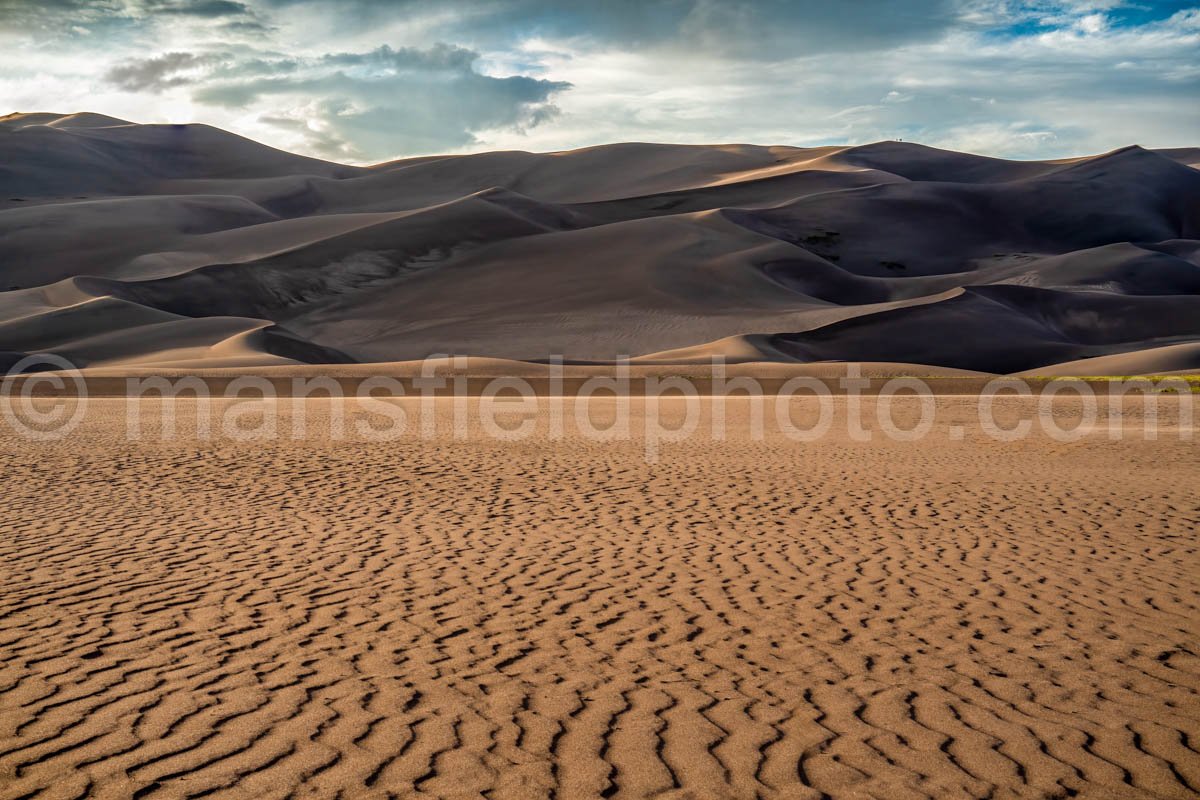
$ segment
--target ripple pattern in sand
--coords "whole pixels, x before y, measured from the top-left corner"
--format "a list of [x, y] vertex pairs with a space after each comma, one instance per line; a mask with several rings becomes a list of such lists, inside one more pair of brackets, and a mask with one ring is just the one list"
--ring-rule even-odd
[[1187, 447], [1145, 443], [871, 445], [730, 441], [675, 445], [656, 466], [643, 462], [638, 446], [582, 442], [504, 444], [479, 440], [365, 445], [324, 441], [125, 443], [120, 410], [93, 420], [68, 443], [31, 445], [3, 432], [4, 512], [0, 528], [0, 798], [640, 798], [1063, 797], [1182, 798], [1200, 795], [1196, 457]]

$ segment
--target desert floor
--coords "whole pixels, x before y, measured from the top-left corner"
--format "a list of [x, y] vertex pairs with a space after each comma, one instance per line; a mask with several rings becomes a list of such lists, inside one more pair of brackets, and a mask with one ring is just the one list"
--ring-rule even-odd
[[[305, 436], [256, 441], [199, 437], [185, 418], [175, 439], [128, 441], [124, 400], [93, 401], [81, 427], [62, 441], [29, 442], [0, 422], [0, 581], [0, 798], [382, 798], [387, 797], [620, 798], [1195, 797], [1200, 791], [1200, 563], [1197, 542], [1200, 455], [1168, 408], [1159, 441], [1110, 438], [1115, 426], [1142, 420], [1133, 406], [1074, 442], [1039, 434], [1011, 443], [990, 440], [973, 425], [974, 399], [944, 396], [934, 428], [922, 441], [852, 441], [841, 424], [817, 442], [793, 442], [771, 424], [757, 442], [746, 401], [730, 402], [724, 442], [703, 433], [662, 446], [658, 463], [648, 462], [642, 437], [601, 443], [569, 430], [560, 442], [539, 431], [521, 441], [497, 441], [477, 429], [390, 441], [334, 440], [329, 400], [305, 403]], [[1079, 416], [1078, 402], [1066, 400], [1053, 413], [1062, 426]], [[644, 401], [633, 401], [633, 429], [645, 418]], [[439, 420], [451, 416], [450, 401], [437, 401]], [[287, 405], [281, 430], [296, 422]]]

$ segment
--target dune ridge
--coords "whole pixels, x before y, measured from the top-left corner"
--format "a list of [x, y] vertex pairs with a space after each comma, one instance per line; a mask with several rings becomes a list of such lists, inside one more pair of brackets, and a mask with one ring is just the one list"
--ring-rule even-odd
[[[193, 363], [196, 368], [228, 366], [232, 335], [261, 331], [239, 340], [236, 360], [249, 366], [410, 361], [436, 352], [533, 362], [554, 355], [581, 361], [701, 359], [718, 352], [750, 357], [732, 342], [755, 342], [756, 358], [785, 363], [863, 360], [998, 373], [1087, 369], [1086, 359], [1118, 357], [1131, 374], [1155, 369], [1161, 348], [1200, 342], [1200, 148], [1125, 148], [1092, 157], [1020, 163], [897, 142], [812, 148], [628, 143], [549, 153], [505, 152], [414, 158], [357, 168], [296, 156], [205, 125], [140, 125], [95, 114], [33, 113], [0, 117], [0, 366], [31, 353], [57, 353], [85, 367]], [[1200, 370], [1193, 347], [1179, 347], [1171, 364]]]

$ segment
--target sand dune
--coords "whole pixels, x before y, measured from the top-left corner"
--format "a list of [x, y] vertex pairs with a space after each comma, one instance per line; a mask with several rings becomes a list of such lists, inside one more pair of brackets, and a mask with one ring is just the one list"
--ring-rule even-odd
[[1032, 370], [1031, 374], [1061, 376], [1122, 376], [1187, 374], [1192, 375], [1200, 373], [1200, 343], [1190, 342], [1115, 354], [1056, 364]]
[[[771, 345], [805, 361], [834, 360], [850, 361], [885, 360], [933, 364], [998, 373], [1020, 372], [1044, 365], [1177, 343], [1194, 338], [1195, 321], [1200, 311], [1200, 296], [1135, 296], [1049, 290], [1028, 287], [996, 285], [969, 288], [942, 301], [859, 317], [806, 332], [774, 337]], [[961, 345], [963, 338], [973, 344], [968, 352]]]
[[241, 197], [193, 195], [120, 198], [60, 203], [14, 208], [1, 212], [4, 225], [0, 246], [0, 255], [6, 267], [1, 281], [7, 290], [42, 286], [65, 278], [88, 275], [125, 275], [144, 254], [160, 251], [209, 233], [239, 230], [276, 220], [274, 215]]
[[[418, 158], [351, 168], [293, 155], [202, 125], [136, 125], [101, 115], [41, 113], [0, 117], [0, 331], [0, 352], [66, 352], [65, 341], [115, 344], [69, 348], [83, 366], [167, 363], [225, 325], [286, 335], [296, 356], [391, 363], [444, 352], [503, 359], [607, 361], [620, 357], [690, 361], [729, 349], [720, 342], [773, 342], [757, 355], [783, 361], [862, 359], [992, 372], [1019, 371], [1200, 341], [1200, 319], [1191, 300], [1200, 293], [1200, 176], [1196, 149], [1150, 151], [1135, 147], [1064, 161], [1014, 162], [889, 141], [854, 147], [687, 146], [631, 143], [544, 154], [508, 152]], [[162, 313], [196, 321], [131, 332], [124, 312], [111, 318], [63, 308], [108, 297], [144, 308], [147, 321]], [[277, 354], [262, 352], [262, 365], [276, 364]]]
[[2, 163], [0, 181], [6, 196], [30, 199], [85, 195], [109, 196], [151, 191], [160, 181], [184, 179], [252, 179], [296, 174], [347, 177], [357, 174], [362, 170], [290, 154], [206, 125], [139, 125], [91, 113], [67, 115], [39, 113], [0, 116]]

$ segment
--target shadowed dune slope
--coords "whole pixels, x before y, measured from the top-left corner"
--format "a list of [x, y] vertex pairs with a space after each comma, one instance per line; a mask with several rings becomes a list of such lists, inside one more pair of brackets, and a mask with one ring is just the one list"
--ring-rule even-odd
[[612, 360], [623, 356], [694, 360], [698, 353], [725, 353], [733, 342], [757, 342], [768, 361], [885, 360], [990, 372], [1064, 368], [1079, 374], [1089, 358], [1136, 354], [1200, 341], [1200, 178], [1198, 148], [1149, 151], [1133, 145], [1098, 157], [1020, 163], [895, 142], [817, 148], [629, 143], [553, 153], [502, 152], [406, 159], [367, 167], [345, 166], [294, 155], [204, 125], [140, 125], [95, 114], [35, 113], [0, 117], [0, 353], [58, 353], [88, 365], [229, 364], [227, 337], [238, 336], [238, 363], [410, 360], [441, 352], [512, 359]]
[[[1139, 350], [1154, 345], [1178, 344], [1195, 337], [1200, 309], [1200, 296], [1124, 296], [1107, 293], [1066, 292], [1018, 286], [971, 287], [943, 301], [860, 317], [804, 333], [776, 336], [770, 344], [800, 360], [882, 360], [932, 364], [997, 373], [1017, 372], [1048, 364]], [[964, 339], [973, 344], [968, 352], [960, 346]]]

